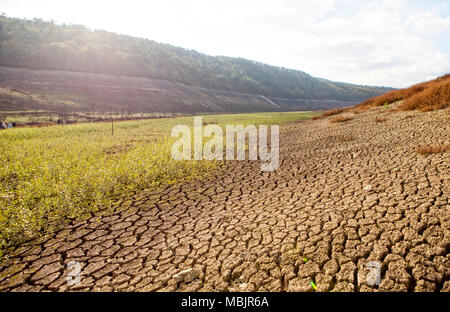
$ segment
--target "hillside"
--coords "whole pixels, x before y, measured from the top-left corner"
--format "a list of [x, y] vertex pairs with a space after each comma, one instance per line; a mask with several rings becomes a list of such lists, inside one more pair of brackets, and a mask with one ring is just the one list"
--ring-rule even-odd
[[[348, 105], [392, 90], [388, 88], [361, 86], [336, 82], [313, 77], [300, 71], [277, 67], [243, 59], [219, 56], [215, 57], [153, 41], [99, 30], [92, 31], [81, 25], [59, 25], [38, 19], [32, 20], [25, 20], [0, 16], [0, 65], [33, 69], [104, 74], [116, 77], [123, 82], [122, 88], [135, 88], [131, 81], [125, 82], [121, 76], [133, 77], [137, 80], [147, 78], [151, 86], [161, 80], [170, 81], [165, 83], [177, 88], [175, 93], [190, 93], [198, 88], [209, 89], [206, 93], [219, 97], [224, 95], [218, 91], [241, 93], [251, 97], [255, 107], [251, 103], [247, 108], [244, 100], [233, 111], [261, 111], [283, 105], [283, 110], [298, 106], [316, 105], [314, 101], [325, 103], [330, 107], [343, 106], [342, 101]], [[196, 107], [211, 99], [191, 95], [185, 101], [191, 109], [198, 111]], [[156, 100], [163, 103], [156, 108], [165, 111], [168, 104], [173, 105], [175, 110], [185, 111], [186, 105], [180, 106], [169, 101]], [[58, 92], [81, 98], [89, 98], [91, 94], [77, 93], [73, 95], [71, 89], [62, 88]], [[2, 77], [2, 87], [8, 88], [10, 80]], [[92, 97], [91, 104], [81, 101], [80, 106], [92, 105]], [[154, 105], [149, 103], [147, 109], [154, 109]], [[58, 80], [67, 78], [65, 72]], [[45, 90], [37, 90], [39, 94], [45, 93]], [[28, 92], [19, 86], [18, 90]], [[221, 108], [212, 111], [225, 111]], [[234, 106], [233, 101], [226, 103]], [[271, 99], [260, 99], [263, 96]], [[257, 99], [249, 95], [257, 95]], [[277, 102], [274, 106], [271, 101]]]
[[263, 96], [236, 92], [210, 89], [190, 86], [165, 80], [152, 79], [144, 77], [133, 77], [91, 73], [49, 70], [37, 70], [0, 66], [0, 111], [11, 111], [41, 110], [59, 112], [118, 112], [127, 114], [132, 113], [175, 113], [179, 112], [188, 113], [201, 112], [205, 113], [236, 112], [264, 112], [325, 109], [353, 105], [358, 102], [351, 102], [331, 100], [311, 100], [276, 98], [271, 98]]
[[394, 90], [378, 96], [370, 98], [360, 104], [356, 105], [355, 109], [363, 110], [368, 108], [382, 106], [401, 101], [398, 109], [403, 110], [414, 110], [429, 111], [446, 108], [450, 106], [450, 73], [432, 80], [417, 84], [410, 87], [398, 90]]
[[[311, 119], [317, 120], [344, 113], [349, 113], [358, 114], [373, 108], [382, 106], [387, 109], [386, 112], [393, 113], [401, 111], [407, 111], [418, 110], [424, 112], [450, 108], [450, 73], [434, 79], [417, 84], [407, 88], [395, 90], [368, 99], [354, 106], [346, 108], [338, 108], [324, 111], [321, 115], [315, 116]], [[346, 115], [342, 115], [329, 120], [332, 122], [339, 122], [351, 120], [353, 117]], [[383, 122], [385, 118], [381, 118], [376, 122]]]

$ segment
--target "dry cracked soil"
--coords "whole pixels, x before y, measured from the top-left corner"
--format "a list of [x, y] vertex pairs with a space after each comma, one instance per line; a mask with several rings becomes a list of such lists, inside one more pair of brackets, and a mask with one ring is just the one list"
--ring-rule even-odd
[[[257, 161], [228, 161], [208, 179], [170, 186], [158, 192], [145, 191], [116, 204], [125, 208], [111, 215], [91, 217], [62, 228], [44, 240], [25, 243], [9, 254], [0, 267], [0, 291], [295, 291], [450, 291], [450, 268], [449, 151], [423, 156], [416, 152], [417, 147], [426, 144], [446, 144], [450, 142], [449, 109], [425, 113], [417, 112], [390, 113], [384, 108], [377, 108], [353, 116], [353, 120], [331, 124], [328, 118], [288, 124], [280, 127], [280, 167], [275, 172], [261, 172]], [[80, 283], [68, 283], [68, 262], [79, 262]], [[368, 266], [370, 262], [379, 264], [380, 284], [370, 285], [368, 277], [376, 271]], [[383, 122], [376, 122], [375, 117], [383, 117]]]

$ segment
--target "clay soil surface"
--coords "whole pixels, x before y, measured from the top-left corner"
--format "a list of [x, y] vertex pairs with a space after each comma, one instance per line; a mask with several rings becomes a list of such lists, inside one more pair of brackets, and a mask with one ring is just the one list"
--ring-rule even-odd
[[[171, 186], [157, 192], [143, 192], [116, 204], [124, 208], [122, 212], [107, 216], [94, 216], [83, 222], [73, 223], [43, 241], [26, 243], [10, 254], [0, 266], [0, 291], [313, 291], [312, 280], [320, 291], [450, 291], [450, 208], [449, 204], [450, 170], [449, 150], [422, 156], [416, 150], [423, 145], [444, 145], [450, 143], [449, 110], [389, 113], [386, 108], [380, 107], [360, 114], [342, 113], [354, 118], [332, 124], [328, 118], [288, 124], [280, 127], [280, 167], [274, 172], [260, 172], [260, 163], [249, 161], [228, 161], [210, 179]], [[67, 283], [67, 263], [77, 260], [81, 270], [81, 283], [69, 287]], [[381, 282], [379, 286], [367, 286], [368, 264], [372, 260], [380, 264]]]

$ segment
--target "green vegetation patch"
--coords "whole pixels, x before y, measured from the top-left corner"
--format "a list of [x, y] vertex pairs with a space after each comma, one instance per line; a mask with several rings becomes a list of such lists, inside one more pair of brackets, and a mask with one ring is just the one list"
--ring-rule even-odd
[[[111, 123], [90, 123], [73, 125], [30, 128], [17, 128], [0, 131], [0, 250], [26, 240], [49, 232], [57, 226], [86, 214], [110, 207], [118, 197], [122, 197], [140, 190], [176, 183], [204, 176], [217, 166], [217, 162], [209, 161], [176, 161], [171, 158], [170, 147], [174, 139], [170, 138], [171, 128], [179, 124], [193, 125], [193, 117], [183, 117], [120, 122], [114, 123], [114, 136], [111, 132]], [[203, 123], [232, 124], [281, 124], [311, 117], [315, 113], [307, 112], [291, 112], [289, 113], [269, 113], [204, 116]]]

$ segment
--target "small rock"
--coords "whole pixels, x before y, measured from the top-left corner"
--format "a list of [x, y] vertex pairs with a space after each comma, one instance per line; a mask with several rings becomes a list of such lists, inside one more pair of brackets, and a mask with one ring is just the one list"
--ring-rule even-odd
[[240, 254], [240, 257], [245, 260], [247, 258], [248, 254], [248, 252], [244, 252]]
[[190, 273], [185, 277], [184, 281], [187, 283], [191, 282], [197, 278], [199, 277], [201, 272], [200, 271], [196, 269], [192, 269]]
[[193, 269], [191, 268], [184, 270], [174, 275], [173, 278], [178, 282], [182, 282], [188, 274], [192, 272]]

